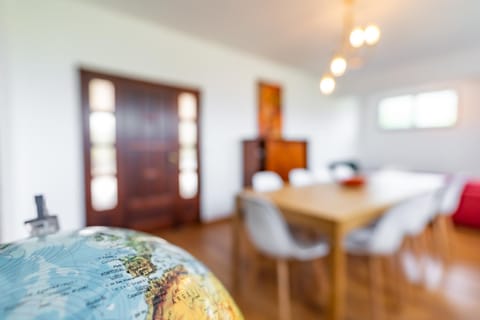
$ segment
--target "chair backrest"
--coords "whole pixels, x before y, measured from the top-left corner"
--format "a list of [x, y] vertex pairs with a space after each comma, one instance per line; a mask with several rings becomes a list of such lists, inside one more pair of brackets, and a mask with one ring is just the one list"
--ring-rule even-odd
[[435, 191], [418, 196], [399, 205], [401, 212], [399, 212], [401, 222], [405, 231], [405, 233], [411, 236], [416, 236], [422, 233], [423, 231], [435, 216], [438, 212], [441, 192]]
[[446, 188], [443, 191], [442, 198], [440, 204], [439, 213], [443, 215], [450, 215], [454, 213], [458, 208], [462, 195], [465, 186], [468, 181], [468, 177], [463, 174], [455, 174], [452, 178], [447, 184]]
[[274, 205], [267, 200], [254, 197], [244, 196], [242, 200], [247, 231], [253, 243], [259, 250], [265, 254], [276, 257], [289, 257], [292, 246], [292, 240], [289, 233], [287, 225], [283, 218]]
[[315, 182], [320, 183], [329, 183], [333, 182], [332, 175], [330, 171], [327, 167], [321, 167], [323, 168], [318, 168], [314, 169], [313, 173], [315, 181]]
[[373, 235], [370, 240], [369, 247], [370, 252], [377, 254], [392, 254], [399, 249], [403, 241], [404, 235], [415, 235], [422, 231], [435, 213], [436, 193], [432, 192], [409, 200], [403, 201], [387, 211], [379, 220], [374, 227]]
[[402, 203], [391, 209], [383, 215], [375, 225], [372, 236], [369, 241], [369, 251], [374, 254], [378, 254], [391, 255], [399, 249], [403, 241], [405, 230], [402, 225], [401, 217], [404, 212], [404, 206]]
[[295, 168], [297, 169], [292, 169], [289, 173], [289, 181], [292, 186], [306, 186], [314, 184], [316, 182], [314, 174], [310, 171], [306, 169], [300, 168]]
[[284, 184], [282, 179], [277, 173], [270, 171], [262, 171], [254, 174], [252, 178], [252, 186], [255, 191], [266, 192], [270, 191], [274, 191], [282, 188]]

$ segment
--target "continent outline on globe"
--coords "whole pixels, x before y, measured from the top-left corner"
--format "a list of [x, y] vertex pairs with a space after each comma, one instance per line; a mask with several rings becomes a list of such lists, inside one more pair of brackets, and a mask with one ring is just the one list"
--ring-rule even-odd
[[41, 238], [33, 238], [10, 244], [0, 245], [0, 287], [9, 289], [0, 297], [0, 319], [13, 319], [31, 318], [38, 319], [117, 319], [119, 314], [121, 319], [235, 319], [244, 319], [235, 303], [218, 279], [201, 263], [184, 250], [171, 244], [164, 240], [147, 234], [124, 229], [101, 227], [89, 227], [78, 231], [51, 235]]

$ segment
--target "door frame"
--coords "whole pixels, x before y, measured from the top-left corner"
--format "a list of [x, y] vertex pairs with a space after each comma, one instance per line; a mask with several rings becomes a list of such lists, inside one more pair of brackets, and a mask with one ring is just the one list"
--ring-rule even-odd
[[[120, 82], [133, 82], [142, 85], [160, 88], [193, 94], [196, 98], [197, 104], [197, 116], [196, 120], [197, 128], [197, 142], [196, 146], [197, 156], [197, 173], [198, 177], [197, 194], [194, 199], [186, 199], [182, 201], [195, 201], [197, 209], [195, 216], [192, 221], [196, 223], [200, 222], [201, 212], [202, 179], [201, 136], [202, 113], [201, 96], [200, 89], [175, 85], [140, 79], [134, 77], [95, 70], [79, 66], [78, 70], [80, 89], [80, 102], [83, 158], [83, 184], [85, 211], [84, 210], [86, 226], [99, 225], [99, 224], [120, 227], [126, 227], [127, 223], [125, 215], [124, 204], [121, 200], [125, 193], [125, 186], [123, 174], [120, 174], [121, 170], [119, 169], [122, 165], [122, 160], [118, 151], [118, 145], [116, 146], [117, 154], [117, 175], [118, 199], [117, 206], [112, 209], [99, 212], [92, 207], [91, 190], [90, 182], [91, 178], [90, 139], [89, 116], [90, 112], [88, 86], [89, 81], [94, 78], [98, 78], [112, 81], [114, 84]], [[178, 188], [177, 189], [177, 200], [181, 199]], [[116, 136], [119, 137], [118, 126], [116, 128]]]

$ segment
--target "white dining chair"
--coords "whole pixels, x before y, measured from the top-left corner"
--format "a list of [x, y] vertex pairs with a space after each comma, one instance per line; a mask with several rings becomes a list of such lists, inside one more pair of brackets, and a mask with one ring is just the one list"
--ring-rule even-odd
[[298, 168], [290, 170], [289, 175], [289, 183], [293, 186], [299, 187], [304, 186], [315, 184], [315, 177], [313, 173], [313, 172], [303, 168]]
[[[433, 205], [434, 200], [433, 195], [429, 194], [405, 201], [388, 210], [385, 214], [372, 225], [356, 230], [349, 234], [346, 239], [345, 244], [346, 251], [352, 255], [363, 255], [368, 257], [370, 281], [370, 292], [372, 304], [373, 318], [378, 319], [382, 319], [383, 312], [381, 288], [382, 276], [381, 267], [383, 261], [387, 260], [394, 276], [391, 280], [398, 281], [400, 277], [399, 268], [400, 264], [399, 257], [400, 249], [403, 243], [404, 239], [409, 233], [420, 229], [420, 222], [413, 223], [410, 216], [415, 212], [418, 217], [423, 216], [418, 220], [423, 221], [428, 221], [428, 217], [432, 217]], [[394, 286], [397, 294], [397, 302], [401, 305], [401, 290], [402, 284], [397, 282]]]
[[[280, 176], [280, 175], [275, 172], [271, 171], [259, 171], [254, 174], [252, 178], [252, 187], [254, 191], [261, 192], [270, 192], [275, 191], [280, 189], [284, 186], [284, 182]], [[257, 249], [250, 253], [251, 258], [250, 263], [254, 269], [263, 268], [266, 264], [266, 260], [264, 256], [259, 254]], [[294, 225], [289, 224], [288, 227], [291, 232], [296, 234], [300, 239], [304, 233], [306, 238], [308, 236], [305, 230]], [[253, 269], [251, 273], [256, 273]]]
[[365, 256], [367, 259], [369, 283], [369, 290], [372, 314], [373, 319], [383, 319], [382, 281], [384, 281], [382, 271], [382, 265], [387, 261], [391, 273], [395, 276], [390, 280], [395, 282], [394, 287], [398, 290], [394, 291], [397, 295], [396, 300], [399, 305], [401, 301], [400, 287], [397, 281], [399, 274], [399, 268], [398, 253], [403, 241], [404, 233], [400, 226], [397, 210], [393, 210], [377, 221], [375, 225], [356, 230], [350, 233], [345, 240], [345, 247], [348, 254], [356, 256]]
[[409, 201], [409, 209], [405, 211], [402, 217], [402, 223], [405, 230], [406, 235], [414, 238], [422, 234], [428, 225], [435, 217], [438, 211], [439, 204], [440, 198], [440, 192], [436, 191], [437, 192], [429, 192], [423, 195]]
[[402, 270], [410, 283], [417, 284], [427, 281], [427, 265], [429, 254], [430, 243], [426, 232], [429, 225], [435, 217], [439, 204], [439, 191], [433, 191], [417, 197], [409, 202], [409, 204], [402, 216], [401, 223], [405, 233], [405, 245], [401, 255]]
[[314, 169], [313, 172], [315, 182], [318, 183], [324, 184], [325, 183], [329, 183], [333, 182], [332, 174], [331, 173], [329, 169], [325, 166], [326, 167], [319, 167]]
[[255, 173], [252, 178], [252, 186], [255, 191], [264, 192], [274, 191], [283, 188], [284, 183], [280, 175], [272, 171], [261, 171]]
[[316, 184], [322, 184], [329, 183], [333, 182], [331, 171], [326, 167], [323, 168], [318, 168], [312, 171], [306, 169], [300, 168], [292, 169], [289, 173], [289, 181], [292, 186], [306, 186]]
[[402, 227], [401, 218], [404, 212], [407, 207], [408, 203], [403, 203], [391, 209], [386, 213], [372, 225], [352, 231], [347, 237], [345, 241], [345, 246], [348, 253], [355, 255], [389, 255], [394, 253], [400, 248], [406, 231]]
[[242, 204], [247, 232], [254, 246], [263, 254], [276, 260], [278, 285], [278, 305], [279, 319], [285, 320], [290, 318], [291, 311], [290, 304], [290, 294], [288, 261], [293, 260], [306, 261], [319, 259], [325, 257], [329, 252], [329, 246], [326, 241], [321, 240], [307, 245], [299, 243], [292, 235], [289, 231], [287, 224], [277, 209], [272, 203], [265, 199], [246, 196], [242, 198]]
[[458, 208], [463, 191], [468, 181], [469, 177], [464, 174], [455, 174], [449, 181], [443, 193], [442, 198], [440, 205], [440, 210], [439, 214], [449, 216], [453, 215]]
[[452, 222], [451, 217], [457, 210], [459, 206], [466, 183], [467, 184], [469, 177], [464, 174], [456, 174], [448, 182], [442, 193], [437, 215], [434, 220], [432, 225], [437, 253], [447, 265], [451, 257], [454, 232], [453, 222]]

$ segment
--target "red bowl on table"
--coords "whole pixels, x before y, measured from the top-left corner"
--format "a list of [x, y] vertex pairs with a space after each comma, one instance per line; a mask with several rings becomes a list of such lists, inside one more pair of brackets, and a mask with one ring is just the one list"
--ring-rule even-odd
[[358, 187], [364, 185], [366, 181], [364, 177], [362, 176], [356, 176], [343, 180], [341, 180], [340, 183], [342, 186], [351, 187]]

